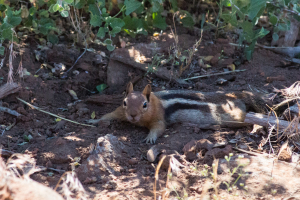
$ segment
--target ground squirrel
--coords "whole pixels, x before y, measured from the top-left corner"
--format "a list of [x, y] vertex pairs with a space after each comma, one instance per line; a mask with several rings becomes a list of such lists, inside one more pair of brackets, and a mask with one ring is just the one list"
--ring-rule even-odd
[[245, 118], [246, 112], [250, 107], [256, 112], [265, 113], [266, 102], [258, 95], [251, 92], [208, 92], [206, 93], [197, 91], [183, 90], [174, 90], [155, 92], [151, 92], [151, 86], [147, 85], [142, 92], [134, 91], [132, 83], [129, 83], [126, 90], [126, 96], [122, 104], [124, 104], [116, 109], [116, 110], [101, 117], [100, 120], [111, 120], [115, 119], [123, 121], [127, 121], [136, 125], [146, 127], [150, 130], [150, 132], [144, 141], [154, 144], [157, 139], [165, 130], [167, 125], [175, 123], [190, 123], [199, 125], [204, 128], [214, 125], [219, 125], [229, 127], [237, 127]]

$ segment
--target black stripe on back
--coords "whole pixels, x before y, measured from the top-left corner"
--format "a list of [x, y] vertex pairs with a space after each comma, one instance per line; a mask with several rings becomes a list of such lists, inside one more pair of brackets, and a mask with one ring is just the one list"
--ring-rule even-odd
[[202, 110], [200, 111], [208, 113], [211, 112], [211, 111], [208, 105], [204, 105], [190, 104], [180, 103], [176, 103], [174, 104], [173, 104], [169, 106], [165, 109], [165, 119], [168, 120], [170, 116], [174, 113], [179, 110], [191, 109], [198, 110]]
[[197, 101], [201, 100], [201, 98], [195, 94], [183, 94], [175, 93], [173, 94], [166, 94], [161, 96], [160, 98], [164, 100], [166, 100], [178, 98], [186, 99], [191, 100], [197, 100]]

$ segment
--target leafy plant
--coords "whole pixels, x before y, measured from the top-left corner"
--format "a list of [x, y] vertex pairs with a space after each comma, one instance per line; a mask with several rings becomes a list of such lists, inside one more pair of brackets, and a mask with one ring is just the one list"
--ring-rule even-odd
[[[298, 0], [281, 0], [277, 1], [257, 0], [249, 0], [245, 1], [235, 0], [221, 0], [219, 5], [221, 10], [219, 14], [221, 19], [223, 19], [225, 23], [242, 30], [239, 36], [239, 43], [241, 46], [244, 41], [248, 44], [245, 49], [245, 54], [247, 59], [250, 60], [252, 56], [257, 39], [263, 37], [270, 32], [262, 27], [259, 29], [255, 26], [261, 16], [267, 14], [270, 22], [274, 27], [273, 39], [276, 40], [279, 38], [278, 33], [280, 31], [285, 31], [289, 30], [290, 26], [290, 20], [287, 16], [287, 13], [290, 13], [296, 19], [300, 22], [300, 6]], [[288, 9], [292, 8], [292, 10]]]
[[[116, 6], [112, 0], [107, 1], [103, 0], [61, 0], [37, 1], [31, 2], [31, 6], [28, 10], [27, 5], [22, 5], [20, 9], [15, 9], [20, 5], [12, 5], [3, 0], [0, 0], [0, 54], [3, 55], [5, 50], [2, 44], [4, 40], [14, 41], [18, 41], [14, 31], [17, 27], [21, 30], [26, 29], [42, 36], [46, 36], [48, 42], [56, 45], [59, 41], [58, 36], [62, 34], [62, 30], [56, 25], [56, 19], [61, 17], [69, 19], [75, 30], [80, 36], [84, 35], [84, 39], [89, 36], [89, 32], [80, 30], [83, 20], [89, 24], [92, 29], [86, 28], [88, 30], [93, 30], [97, 32], [96, 34], [98, 43], [106, 46], [109, 51], [113, 51], [115, 48], [111, 38], [122, 31], [134, 37], [138, 34], [146, 35], [154, 28], [165, 30], [167, 26], [166, 18], [161, 15], [165, 10], [165, 2], [170, 2], [171, 8], [167, 13], [171, 13], [178, 10], [177, 3], [173, 0], [126, 0]], [[181, 22], [184, 26], [193, 26], [193, 20], [191, 15], [187, 11], [182, 11]], [[115, 15], [110, 17], [111, 10], [117, 7], [121, 10]]]

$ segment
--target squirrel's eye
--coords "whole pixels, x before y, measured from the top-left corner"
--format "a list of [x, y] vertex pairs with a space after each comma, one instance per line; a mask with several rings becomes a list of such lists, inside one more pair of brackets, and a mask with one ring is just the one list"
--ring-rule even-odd
[[143, 107], [144, 108], [148, 107], [147, 106], [147, 102], [144, 102]]
[[126, 103], [126, 101], [123, 102], [124, 106], [128, 105]]

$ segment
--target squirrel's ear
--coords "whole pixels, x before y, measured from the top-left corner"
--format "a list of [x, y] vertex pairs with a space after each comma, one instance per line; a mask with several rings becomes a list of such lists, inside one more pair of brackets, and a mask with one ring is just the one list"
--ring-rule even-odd
[[126, 96], [133, 91], [133, 85], [130, 81], [127, 85], [126, 92]]
[[150, 99], [151, 90], [151, 86], [149, 83], [144, 89], [142, 93], [145, 95], [149, 103]]

